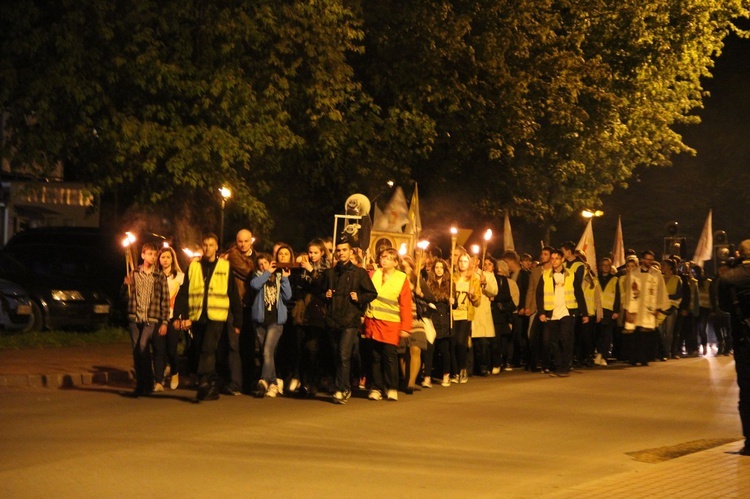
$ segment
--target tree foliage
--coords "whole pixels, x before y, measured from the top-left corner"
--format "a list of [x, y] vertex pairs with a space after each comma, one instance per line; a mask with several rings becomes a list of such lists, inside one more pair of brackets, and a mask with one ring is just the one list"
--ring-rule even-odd
[[100, 192], [119, 191], [122, 198], [144, 205], [193, 203], [195, 211], [214, 198], [220, 184], [232, 185], [235, 200], [257, 228], [270, 229], [272, 219], [305, 211], [325, 220], [349, 194], [360, 190], [372, 196], [384, 180], [414, 178], [431, 199], [469, 198], [475, 213], [491, 217], [504, 210], [549, 227], [584, 206], [595, 207], [601, 196], [626, 183], [635, 168], [668, 165], [673, 154], [691, 152], [673, 126], [694, 123], [704, 95], [701, 80], [707, 77], [735, 18], [748, 15], [749, 0], [575, 0], [463, 0], [365, 1], [187, 0], [181, 1], [11, 0], [0, 11], [0, 99], [8, 132], [1, 154], [14, 167], [33, 164], [44, 170], [63, 160], [68, 174], [87, 180]]
[[362, 2], [366, 47], [364, 60], [357, 66], [366, 88], [380, 106], [409, 107], [435, 121], [437, 136], [433, 154], [415, 167], [415, 176], [446, 199], [453, 193], [472, 201], [480, 214], [495, 215], [504, 210], [550, 226], [584, 206], [597, 206], [600, 196], [625, 183], [636, 167], [668, 165], [675, 153], [692, 152], [673, 128], [677, 124], [698, 122], [693, 113], [704, 97], [700, 79], [709, 76], [713, 58], [721, 52], [723, 38], [734, 28], [731, 19], [748, 14], [748, 1], [714, 2], [710, 0], [673, 1], [531, 0], [437, 1], [394, 2]]

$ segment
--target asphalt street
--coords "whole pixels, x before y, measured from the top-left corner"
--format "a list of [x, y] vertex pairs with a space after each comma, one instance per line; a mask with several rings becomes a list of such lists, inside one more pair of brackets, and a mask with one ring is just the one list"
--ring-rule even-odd
[[[0, 497], [350, 497], [576, 497], [588, 484], [663, 469], [665, 462], [647, 462], [652, 449], [682, 449], [686, 445], [698, 451], [734, 442], [741, 446], [734, 367], [732, 357], [707, 357], [655, 363], [648, 367], [613, 366], [579, 371], [564, 379], [517, 371], [487, 378], [472, 378], [468, 384], [427, 389], [410, 396], [400, 394], [399, 402], [369, 401], [359, 392], [344, 406], [333, 405], [327, 395], [314, 400], [222, 396], [217, 402], [192, 403], [193, 392], [183, 389], [136, 399], [126, 397], [129, 387], [85, 386], [70, 389], [0, 388]], [[723, 483], [710, 483], [717, 470], [705, 469], [705, 478], [721, 498]], [[750, 458], [729, 456], [745, 465], [750, 477]]]

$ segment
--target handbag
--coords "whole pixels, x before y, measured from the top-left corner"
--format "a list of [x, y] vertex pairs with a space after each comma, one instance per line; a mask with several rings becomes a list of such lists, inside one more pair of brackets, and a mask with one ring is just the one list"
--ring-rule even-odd
[[421, 319], [424, 325], [425, 334], [429, 343], [433, 344], [436, 338], [437, 334], [436, 330], [432, 321], [432, 319], [426, 317]]

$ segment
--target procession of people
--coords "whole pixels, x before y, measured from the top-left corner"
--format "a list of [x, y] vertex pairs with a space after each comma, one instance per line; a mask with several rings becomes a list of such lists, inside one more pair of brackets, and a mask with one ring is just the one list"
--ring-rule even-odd
[[[445, 260], [440, 248], [418, 249], [411, 256], [387, 247], [371, 258], [350, 234], [312, 240], [298, 257], [289, 245], [277, 242], [272, 253], [254, 252], [250, 229], [238, 231], [235, 244], [222, 254], [216, 234], [204, 235], [201, 255], [193, 259], [183, 275], [173, 250], [142, 245], [142, 263], [128, 276], [130, 322], [138, 396], [176, 388], [194, 388], [197, 401], [247, 394], [259, 397], [328, 397], [335, 404], [345, 405], [359, 389], [362, 399], [397, 401], [400, 393], [409, 395], [441, 385], [439, 390], [468, 383], [473, 376], [502, 378], [502, 373], [516, 369], [566, 379], [573, 370], [600, 370], [615, 361], [638, 367], [687, 356], [730, 355], [733, 350], [729, 312], [721, 307], [717, 288], [697, 264], [669, 254], [659, 263], [652, 250], [628, 251], [625, 265], [617, 269], [609, 256], [590, 263], [570, 240], [556, 247], [544, 246], [536, 257], [509, 249], [497, 258], [486, 252], [481, 257], [456, 244]], [[182, 342], [182, 363], [177, 362], [177, 345]], [[710, 345], [707, 340], [709, 329], [715, 332]], [[723, 261], [718, 270], [725, 271], [729, 264]]]

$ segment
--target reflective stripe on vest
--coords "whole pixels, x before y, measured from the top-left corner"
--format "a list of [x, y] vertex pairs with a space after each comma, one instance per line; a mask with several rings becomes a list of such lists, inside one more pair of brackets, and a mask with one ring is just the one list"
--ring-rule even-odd
[[[670, 298], [670, 305], [678, 309], [682, 300], [680, 289], [682, 282], [680, 278], [676, 275], [672, 275], [666, 282], [666, 291]], [[677, 295], [678, 297], [674, 299], [670, 297]]]
[[602, 308], [607, 310], [614, 311], [614, 304], [615, 302], [618, 283], [618, 277], [614, 277], [610, 278], [605, 287], [602, 291], [601, 297], [602, 301]]
[[372, 279], [374, 286], [378, 293], [377, 298], [370, 303], [367, 310], [366, 315], [368, 317], [391, 322], [401, 322], [400, 309], [398, 299], [406, 279], [406, 274], [397, 270], [387, 279], [385, 283], [382, 282], [382, 270], [379, 269], [373, 274]]
[[[544, 272], [543, 276], [544, 282], [544, 310], [549, 311], [554, 310], [555, 304], [555, 297], [554, 280], [552, 276], [554, 270]], [[578, 305], [575, 297], [574, 284], [574, 274], [567, 269], [563, 271], [565, 277], [564, 282], [566, 308], [570, 309], [577, 309]]]
[[[228, 285], [230, 274], [230, 266], [227, 260], [219, 259], [217, 263], [209, 283], [207, 306], [207, 315], [209, 320], [216, 321], [225, 321], [228, 317], [230, 302], [228, 295]], [[202, 310], [204, 295], [204, 281], [201, 262], [192, 262], [188, 270], [189, 278], [188, 298], [189, 306], [189, 318], [193, 321], [199, 320]]]

